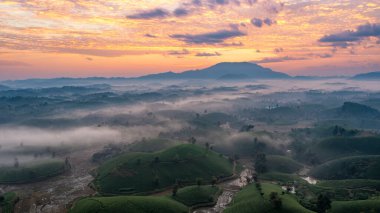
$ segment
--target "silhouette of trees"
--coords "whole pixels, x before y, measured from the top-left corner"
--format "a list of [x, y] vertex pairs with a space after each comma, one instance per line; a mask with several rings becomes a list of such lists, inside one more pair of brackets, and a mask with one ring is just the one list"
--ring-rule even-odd
[[173, 197], [177, 195], [178, 189], [179, 188], [178, 184], [175, 184], [172, 191], [172, 195]]
[[217, 182], [217, 178], [214, 176], [213, 176], [211, 181], [211, 185], [214, 187], [215, 186]]
[[264, 173], [267, 169], [266, 162], [266, 157], [265, 153], [259, 152], [261, 153], [257, 153], [255, 157], [255, 168], [256, 172], [260, 173]]
[[196, 181], [198, 187], [200, 187], [202, 185], [202, 181], [204, 181], [200, 178], [197, 178]]
[[270, 201], [276, 210], [277, 209], [281, 209], [282, 207], [282, 199], [279, 197], [277, 192], [271, 192], [270, 195]]
[[14, 160], [14, 167], [17, 168], [19, 167], [19, 162], [17, 156]]
[[320, 213], [325, 213], [327, 210], [331, 208], [331, 201], [328, 196], [324, 195], [325, 194], [320, 194], [317, 199], [317, 212]]
[[188, 139], [188, 142], [192, 144], [195, 144], [197, 140], [195, 139], [197, 138], [192, 137]]

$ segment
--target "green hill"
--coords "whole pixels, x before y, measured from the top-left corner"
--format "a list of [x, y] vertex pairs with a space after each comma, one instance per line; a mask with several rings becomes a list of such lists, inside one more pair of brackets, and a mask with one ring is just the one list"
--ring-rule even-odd
[[312, 146], [310, 149], [311, 152], [317, 155], [318, 159], [322, 162], [348, 156], [369, 155], [380, 155], [380, 137], [333, 137], [319, 142]]
[[372, 200], [367, 200], [347, 201], [336, 201], [332, 202], [332, 208], [327, 212], [330, 213], [346, 213], [350, 212], [365, 213], [380, 212], [380, 199], [370, 199]]
[[210, 182], [213, 176], [221, 178], [231, 176], [233, 172], [233, 164], [222, 156], [212, 151], [200, 146], [191, 144], [183, 144], [155, 153], [126, 153], [109, 160], [99, 167], [94, 183], [100, 193], [109, 194], [131, 194], [162, 189], [174, 185], [175, 181], [184, 184], [194, 184], [197, 178], [202, 178], [205, 183]]
[[179, 189], [176, 195], [176, 196], [171, 197], [174, 199], [190, 207], [198, 204], [202, 204], [216, 202], [217, 198], [221, 191], [218, 187], [215, 187], [208, 185], [206, 186], [190, 186]]
[[42, 161], [31, 163], [21, 166], [17, 168], [13, 167], [0, 167], [0, 184], [24, 183], [39, 181], [51, 177], [58, 175], [62, 173], [66, 170], [66, 166], [63, 160], [45, 160]]
[[303, 168], [303, 165], [290, 158], [284, 156], [274, 155], [269, 155], [266, 157], [267, 163], [266, 163], [268, 171], [274, 172], [289, 173], [294, 173]]
[[357, 156], [353, 157], [349, 157], [331, 161], [325, 163], [312, 169], [310, 174], [314, 177], [321, 179], [333, 180], [352, 179], [380, 179], [380, 156]]
[[[226, 209], [223, 213], [249, 213], [253, 212], [262, 213], [295, 213], [293, 212], [302, 213], [313, 213], [299, 204], [294, 196], [289, 194], [281, 194], [282, 190], [279, 186], [272, 184], [266, 183], [261, 184], [261, 185], [264, 196], [261, 196], [259, 191], [254, 183], [246, 187], [242, 190], [235, 196], [231, 206]], [[282, 207], [276, 210], [269, 200], [269, 196], [271, 192], [277, 192], [282, 201]]]
[[183, 213], [188, 213], [188, 208], [184, 205], [169, 198], [164, 197], [142, 196], [116, 196], [114, 197], [91, 197], [82, 199], [76, 202], [73, 207], [69, 211], [69, 213], [109, 213], [113, 212], [124, 213]]

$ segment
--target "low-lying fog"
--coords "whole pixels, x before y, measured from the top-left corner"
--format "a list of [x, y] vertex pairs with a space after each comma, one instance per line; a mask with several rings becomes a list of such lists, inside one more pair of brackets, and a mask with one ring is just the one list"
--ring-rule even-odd
[[[302, 110], [301, 119], [313, 122], [323, 119], [322, 111], [335, 109], [347, 101], [366, 104], [376, 109], [380, 109], [380, 89], [377, 81], [354, 81], [342, 79], [330, 79], [326, 80], [301, 81], [297, 80], [280, 80], [244, 82], [197, 81], [143, 82], [130, 81], [102, 84], [76, 86], [29, 88], [25, 86], [21, 89], [9, 83], [10, 90], [0, 91], [0, 106], [2, 113], [0, 117], [0, 164], [13, 164], [16, 158], [21, 162], [27, 162], [37, 158], [50, 157], [42, 150], [51, 149], [59, 151], [90, 147], [94, 144], [105, 145], [111, 143], [131, 143], [145, 138], [168, 137], [184, 141], [195, 133], [195, 129], [201, 132], [204, 124], [208, 122], [221, 128], [211, 130], [204, 134], [198, 132], [200, 140], [227, 144], [231, 141], [248, 140], [244, 134], [239, 132], [240, 127], [245, 124], [252, 124], [264, 130], [268, 122], [285, 121], [290, 123], [281, 126], [287, 126], [303, 125], [301, 121], [290, 122], [293, 118], [288, 114], [274, 115], [275, 111], [269, 115], [274, 117], [267, 121], [269, 111], [280, 107], [297, 107]], [[212, 113], [226, 113], [217, 118], [211, 117]], [[203, 123], [197, 122], [197, 118], [204, 118]], [[280, 143], [287, 143], [287, 139], [283, 138]], [[272, 141], [278, 140], [273, 138], [262, 139]]]

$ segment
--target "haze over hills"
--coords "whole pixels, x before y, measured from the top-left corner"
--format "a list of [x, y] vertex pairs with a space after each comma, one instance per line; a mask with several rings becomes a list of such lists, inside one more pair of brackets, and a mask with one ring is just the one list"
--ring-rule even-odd
[[377, 72], [372, 72], [359, 74], [352, 77], [353, 80], [380, 80], [380, 71], [375, 71]]
[[253, 63], [245, 62], [222, 62], [207, 68], [199, 70], [192, 70], [186, 71], [179, 73], [170, 72], [148, 75], [140, 77], [140, 79], [224, 79], [222, 80], [231, 79], [244, 79], [248, 78], [263, 79], [281, 79], [290, 78], [290, 76], [286, 74], [280, 72], [276, 72], [268, 68], [261, 67], [261, 66]]

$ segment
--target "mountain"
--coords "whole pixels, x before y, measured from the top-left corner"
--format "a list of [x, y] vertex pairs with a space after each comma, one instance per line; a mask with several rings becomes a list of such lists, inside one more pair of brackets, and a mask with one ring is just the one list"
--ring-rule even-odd
[[380, 71], [376, 71], [378, 72], [372, 72], [359, 74], [352, 77], [351, 79], [356, 80], [380, 80]]
[[380, 112], [377, 110], [373, 108], [366, 105], [361, 104], [352, 102], [345, 102], [342, 106], [331, 111], [335, 116], [335, 117], [348, 118], [357, 118], [366, 119], [364, 118], [371, 119], [375, 119], [380, 116]]
[[231, 80], [252, 78], [257, 79], [278, 79], [291, 78], [286, 74], [282, 73], [273, 71], [271, 69], [262, 67], [256, 64], [247, 62], [223, 62], [204, 69], [198, 70], [193, 70], [187, 71], [180, 73], [176, 73], [170, 72], [148, 75], [137, 78], [140, 79], [210, 79]]

